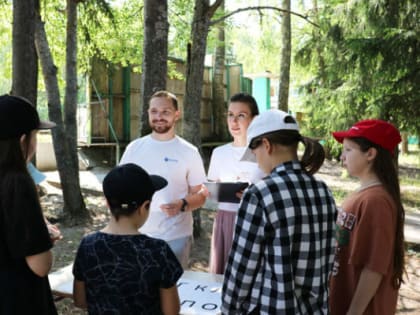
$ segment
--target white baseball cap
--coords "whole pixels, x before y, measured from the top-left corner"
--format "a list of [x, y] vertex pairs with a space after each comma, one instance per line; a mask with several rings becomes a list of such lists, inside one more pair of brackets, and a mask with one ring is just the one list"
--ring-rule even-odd
[[292, 130], [299, 131], [299, 127], [295, 119], [289, 114], [283, 111], [276, 109], [271, 109], [260, 114], [255, 117], [252, 121], [247, 130], [247, 148], [244, 154], [241, 159], [241, 161], [245, 161], [256, 162], [256, 158], [249, 146], [252, 140], [257, 137], [273, 132], [283, 130]]

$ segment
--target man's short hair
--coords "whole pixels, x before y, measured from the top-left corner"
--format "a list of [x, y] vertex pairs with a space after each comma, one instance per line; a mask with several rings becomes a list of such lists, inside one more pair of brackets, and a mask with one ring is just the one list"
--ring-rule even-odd
[[178, 110], [178, 101], [176, 95], [172, 93], [165, 90], [161, 90], [156, 92], [151, 96], [150, 101], [154, 98], [162, 97], [167, 99], [171, 100], [175, 109]]

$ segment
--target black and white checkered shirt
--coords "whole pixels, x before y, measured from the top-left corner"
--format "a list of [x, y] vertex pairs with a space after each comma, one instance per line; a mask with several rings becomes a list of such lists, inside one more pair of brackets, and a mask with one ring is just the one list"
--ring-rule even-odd
[[328, 314], [328, 277], [332, 267], [335, 242], [335, 228], [336, 205], [326, 184], [303, 171], [299, 162], [295, 161], [281, 164], [274, 169], [271, 174], [246, 190], [238, 211], [234, 239], [225, 273], [222, 296], [222, 314], [249, 314], [253, 309], [256, 314]]

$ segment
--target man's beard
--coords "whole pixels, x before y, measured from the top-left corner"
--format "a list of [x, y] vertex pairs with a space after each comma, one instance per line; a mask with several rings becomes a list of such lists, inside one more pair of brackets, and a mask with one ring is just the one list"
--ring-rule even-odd
[[151, 129], [155, 132], [160, 134], [164, 134], [168, 132], [172, 127], [172, 125], [168, 124], [168, 122], [164, 121], [167, 123], [164, 125], [158, 125], [154, 122], [152, 122], [151, 127]]

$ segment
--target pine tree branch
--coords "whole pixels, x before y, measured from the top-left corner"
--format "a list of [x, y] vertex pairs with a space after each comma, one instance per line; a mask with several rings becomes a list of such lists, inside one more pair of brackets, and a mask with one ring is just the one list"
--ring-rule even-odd
[[217, 19], [210, 22], [210, 26], [217, 24], [223, 21], [233, 15], [242, 12], [254, 10], [260, 11], [261, 10], [272, 10], [277, 11], [283, 13], [288, 13], [292, 15], [294, 15], [303, 19], [312, 25], [319, 28], [319, 25], [313, 22], [309, 19], [307, 15], [305, 15], [292, 11], [282, 9], [277, 7], [271, 6], [257, 6], [255, 7], [251, 7], [241, 8], [233, 11], [220, 18]]

